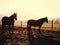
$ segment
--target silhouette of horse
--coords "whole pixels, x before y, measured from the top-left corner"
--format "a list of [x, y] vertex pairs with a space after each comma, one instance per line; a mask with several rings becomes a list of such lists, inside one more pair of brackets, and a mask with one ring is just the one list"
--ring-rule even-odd
[[41, 35], [40, 29], [43, 23], [46, 22], [48, 23], [48, 20], [46, 16], [45, 18], [43, 18], [36, 20], [30, 19], [32, 20], [28, 20], [27, 25], [28, 35], [30, 35], [30, 30], [31, 32], [32, 34], [31, 26], [39, 26], [39, 32]]
[[[6, 25], [10, 26], [8, 27], [12, 29], [12, 33], [13, 33], [14, 25], [14, 19], [17, 20], [17, 13], [12, 14], [10, 17], [5, 16], [3, 17], [2, 18], [2, 27], [3, 33], [6, 26]], [[10, 30], [9, 31], [10, 33]]]

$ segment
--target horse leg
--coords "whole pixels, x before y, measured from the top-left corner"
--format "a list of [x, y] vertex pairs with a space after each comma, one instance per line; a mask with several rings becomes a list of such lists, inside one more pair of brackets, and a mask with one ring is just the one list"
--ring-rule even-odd
[[31, 37], [32, 34], [31, 25], [30, 24], [29, 31]]
[[11, 27], [9, 24], [9, 32], [10, 34]]
[[30, 25], [27, 25], [28, 37], [30, 40], [30, 27], [31, 29]]
[[32, 30], [30, 25], [30, 34], [32, 37]]
[[14, 26], [13, 24], [12, 27], [12, 33], [13, 35]]
[[41, 33], [41, 28], [40, 30], [41, 27], [39, 25], [39, 34], [40, 32], [41, 36], [45, 36]]
[[41, 35], [41, 30], [39, 25], [39, 32]]
[[40, 32], [40, 26], [39, 28], [39, 34]]

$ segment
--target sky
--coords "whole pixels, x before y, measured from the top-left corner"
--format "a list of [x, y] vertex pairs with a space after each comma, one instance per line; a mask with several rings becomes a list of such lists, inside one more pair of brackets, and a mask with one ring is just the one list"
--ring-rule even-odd
[[23, 20], [36, 19], [43, 18], [44, 17], [48, 17], [50, 19], [60, 18], [60, 0], [0, 0], [0, 18], [1, 20], [3, 16], [9, 16], [13, 14], [15, 11], [17, 14], [18, 21], [19, 19], [20, 21]]

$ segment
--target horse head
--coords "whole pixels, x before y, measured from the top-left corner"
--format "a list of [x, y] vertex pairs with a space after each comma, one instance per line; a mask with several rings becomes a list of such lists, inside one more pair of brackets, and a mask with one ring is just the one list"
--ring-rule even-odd
[[17, 13], [14, 13], [13, 16], [16, 21], [17, 19]]
[[48, 20], [47, 17], [45, 17], [45, 20], [48, 24]]
[[17, 13], [14, 13], [14, 17], [16, 21], [17, 19]]

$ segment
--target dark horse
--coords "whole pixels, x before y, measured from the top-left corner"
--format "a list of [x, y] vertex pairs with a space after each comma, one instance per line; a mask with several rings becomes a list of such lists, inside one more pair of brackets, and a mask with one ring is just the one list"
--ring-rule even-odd
[[[13, 33], [14, 25], [14, 19], [17, 20], [17, 13], [12, 14], [10, 17], [4, 16], [2, 19], [2, 27], [3, 33], [6, 26], [6, 25], [10, 26], [8, 27], [12, 29], [12, 33]], [[9, 31], [10, 33], [10, 30]]]
[[46, 16], [45, 18], [43, 18], [36, 20], [28, 20], [27, 25], [28, 34], [30, 35], [30, 30], [32, 34], [31, 26], [39, 26], [39, 32], [41, 35], [40, 29], [43, 23], [46, 22], [48, 23], [48, 20]]

